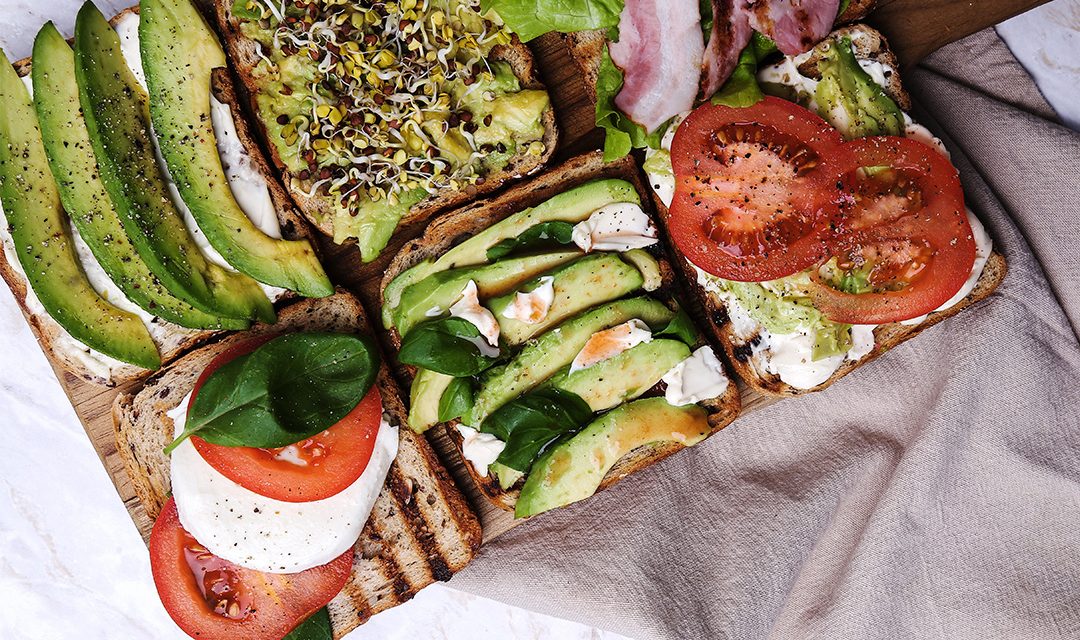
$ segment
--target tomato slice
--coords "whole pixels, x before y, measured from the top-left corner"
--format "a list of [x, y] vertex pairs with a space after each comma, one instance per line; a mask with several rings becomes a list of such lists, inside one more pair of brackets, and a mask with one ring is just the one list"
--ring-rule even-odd
[[693, 111], [677, 129], [671, 148], [676, 190], [670, 210], [669, 226], [675, 243], [693, 264], [712, 274], [730, 280], [761, 282], [793, 274], [820, 262], [827, 254], [826, 239], [837, 214], [837, 180], [846, 155], [840, 133], [818, 116], [795, 103], [768, 96], [751, 107], [737, 108], [707, 104]]
[[[358, 479], [370, 460], [381, 423], [382, 401], [377, 385], [373, 385], [358, 405], [340, 421], [322, 433], [288, 447], [273, 449], [222, 446], [210, 443], [196, 436], [190, 438], [202, 458], [221, 474], [247, 489], [265, 497], [288, 502], [306, 502], [328, 498], [344, 490]], [[250, 353], [273, 337], [269, 336], [243, 342], [223, 352], [210, 363], [196, 382], [192, 395], [193, 399], [208, 377], [217, 369], [236, 358]]]
[[259, 640], [282, 638], [301, 622], [323, 607], [343, 589], [350, 575], [354, 553], [352, 549], [325, 565], [294, 574], [270, 574], [244, 568], [213, 555], [181, 527], [174, 499], [169, 498], [153, 527], [149, 544], [153, 577], [161, 601], [176, 624], [191, 637], [206, 640]]
[[877, 136], [848, 142], [848, 164], [841, 173], [844, 196], [832, 250], [841, 279], [859, 273], [859, 290], [840, 290], [833, 286], [837, 277], [824, 278], [820, 270], [813, 271], [812, 303], [828, 318], [843, 323], [876, 324], [900, 321], [930, 313], [950, 299], [967, 281], [975, 260], [976, 247], [966, 213], [963, 192], [956, 168], [934, 148], [911, 138]]

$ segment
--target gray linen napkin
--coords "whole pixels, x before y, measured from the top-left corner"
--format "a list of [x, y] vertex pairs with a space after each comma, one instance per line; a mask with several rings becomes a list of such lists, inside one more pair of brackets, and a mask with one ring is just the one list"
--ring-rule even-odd
[[1080, 136], [1044, 118], [1054, 117], [1032, 83], [991, 30], [943, 49], [904, 77], [916, 98], [948, 135], [972, 205], [1009, 261], [1010, 274], [996, 295], [862, 368], [826, 392], [783, 402], [740, 419], [715, 437], [635, 476], [590, 500], [531, 521], [485, 546], [475, 562], [451, 582], [454, 587], [638, 638], [729, 639], [1080, 638], [1080, 350], [1075, 329], [1080, 326]]

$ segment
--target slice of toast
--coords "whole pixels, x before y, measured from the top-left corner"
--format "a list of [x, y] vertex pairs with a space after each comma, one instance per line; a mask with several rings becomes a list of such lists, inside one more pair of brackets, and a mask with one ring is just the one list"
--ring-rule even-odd
[[[647, 191], [635, 162], [630, 157], [611, 163], [603, 163], [602, 152], [597, 151], [574, 158], [534, 179], [514, 187], [497, 197], [441, 216], [433, 221], [422, 236], [406, 244], [389, 265], [382, 281], [382, 291], [401, 272], [428, 258], [435, 258], [470, 236], [515, 213], [540, 203], [559, 193], [589, 181], [604, 178], [621, 178], [633, 183], [642, 198], [642, 206], [650, 216], [654, 216]], [[600, 486], [600, 491], [630, 474], [662, 459], [685, 447], [672, 443], [643, 446], [619, 461], [605, 477]], [[671, 306], [686, 299], [665, 250], [670, 244], [665, 240], [651, 248], [661, 267], [663, 286], [649, 295]], [[700, 403], [709, 411], [709, 421], [714, 433], [730, 423], [739, 414], [740, 402], [737, 385], [731, 383], [722, 397]], [[462, 463], [488, 499], [501, 508], [512, 511], [520, 489], [503, 490], [492, 476], [481, 476], [467, 460]], [[456, 427], [458, 420], [440, 425], [461, 451], [462, 439]], [[400, 348], [401, 342], [399, 333], [392, 328], [390, 338], [395, 348]], [[403, 367], [403, 377], [411, 381], [415, 368]]]
[[[352, 574], [344, 589], [329, 605], [335, 639], [344, 635], [376, 613], [402, 603], [433, 582], [446, 580], [470, 561], [480, 545], [481, 531], [478, 520], [424, 438], [407, 427], [407, 413], [388, 368], [384, 363], [377, 379], [385, 410], [393, 424], [400, 424], [399, 451], [357, 545]], [[172, 439], [173, 423], [165, 414], [183, 400], [209, 362], [226, 348], [257, 336], [302, 331], [329, 331], [371, 334], [371, 330], [359, 301], [349, 293], [340, 292], [328, 298], [296, 301], [282, 309], [276, 325], [257, 325], [249, 331], [233, 334], [188, 354], [163, 371], [154, 374], [137, 390], [117, 396], [113, 409], [118, 449], [134, 488], [149, 517], [156, 518], [170, 493], [169, 459], [162, 449]]]
[[[1003, 256], [995, 251], [990, 256], [974, 289], [964, 300], [951, 308], [930, 314], [926, 320], [916, 326], [893, 323], [878, 326], [874, 331], [875, 346], [869, 354], [856, 361], [846, 360], [828, 380], [810, 389], [798, 389], [781, 381], [778, 375], [765, 372], [753, 352], [752, 345], [754, 338], [738, 338], [722, 300], [699, 286], [694, 268], [684, 259], [680, 258], [679, 266], [688, 287], [701, 306], [704, 318], [716, 340], [722, 344], [729, 365], [747, 384], [764, 393], [781, 396], [796, 396], [826, 388], [861, 365], [869, 362], [898, 344], [912, 338], [925, 329], [955, 314], [990, 295], [1006, 276], [1007, 268]], [[863, 24], [856, 24], [839, 28], [810, 52], [806, 60], [799, 66], [800, 72], [810, 77], [821, 78], [816, 68], [824, 46], [837, 37], [846, 36], [850, 38], [857, 58], [880, 62], [886, 69], [886, 92], [905, 112], [911, 108], [911, 98], [902, 85], [895, 55], [890, 51], [886, 40], [879, 32]], [[653, 192], [653, 200], [665, 225], [670, 212]]]
[[[246, 102], [284, 184], [307, 219], [324, 234], [333, 237], [333, 207], [329, 200], [318, 195], [308, 196], [311, 180], [304, 181], [287, 169], [259, 116], [255, 100], [261, 89], [254, 69], [261, 60], [259, 44], [242, 34], [237, 20], [232, 13], [232, 3], [227, 0], [214, 0], [214, 7], [220, 31], [223, 35], [230, 63], [246, 98]], [[507, 182], [540, 171], [555, 151], [558, 143], [558, 131], [554, 109], [549, 107], [542, 116], [544, 152], [537, 156], [519, 152], [502, 171], [486, 176], [483, 183], [457, 190], [445, 189], [420, 201], [398, 222], [398, 229], [421, 223], [441, 211], [461, 206], [483, 195], [497, 190]], [[531, 50], [514, 36], [511, 44], [495, 46], [489, 59], [508, 63], [524, 89], [544, 89]]]
[[[117, 362], [106, 371], [99, 367], [92, 367], [78, 353], [90, 351], [84, 346], [74, 341], [61, 326], [46, 313], [28, 303], [29, 284], [17, 264], [12, 263], [16, 256], [0, 251], [0, 274], [12, 292], [39, 343], [52, 362], [63, 370], [85, 380], [107, 386], [113, 386], [147, 375], [148, 371], [136, 366]], [[238, 138], [248, 152], [254, 164], [266, 180], [278, 215], [282, 236], [287, 239], [311, 238], [311, 229], [303, 217], [299, 215], [284, 189], [274, 176], [266, 157], [252, 135], [251, 126], [245, 118], [230, 76], [223, 68], [214, 71], [212, 78], [212, 90], [216, 98], [230, 107], [234, 118]], [[219, 331], [189, 329], [156, 319], [153, 336], [160, 352], [163, 366], [184, 352], [216, 335]], [[16, 70], [22, 78], [30, 74], [31, 58], [25, 58], [14, 63]], [[120, 12], [109, 21], [114, 26], [127, 15], [138, 12], [138, 7], [131, 7]], [[282, 299], [282, 303], [292, 298], [291, 294]]]

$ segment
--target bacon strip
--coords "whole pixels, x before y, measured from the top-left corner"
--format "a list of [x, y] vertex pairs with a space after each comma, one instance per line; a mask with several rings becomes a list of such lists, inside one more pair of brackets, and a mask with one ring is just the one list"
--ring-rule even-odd
[[710, 37], [704, 55], [700, 97], [704, 99], [710, 98], [719, 90], [735, 68], [742, 49], [749, 43], [752, 33], [749, 21], [749, 13], [744, 0], [712, 0], [713, 14], [713, 23]]
[[704, 37], [701, 30], [699, 0], [626, 0], [619, 24], [619, 41], [608, 45], [612, 61], [624, 72], [624, 84], [615, 100], [616, 106], [631, 119], [651, 132], [671, 118], [692, 108], [698, 93], [704, 55]]
[[796, 55], [806, 52], [829, 34], [838, 12], [840, 0], [736, 0], [742, 2], [747, 2], [749, 14], [749, 23], [752, 28], [771, 38], [784, 55]]

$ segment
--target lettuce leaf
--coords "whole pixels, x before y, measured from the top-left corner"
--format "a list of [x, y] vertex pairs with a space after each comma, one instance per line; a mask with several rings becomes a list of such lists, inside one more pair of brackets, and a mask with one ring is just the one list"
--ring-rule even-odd
[[628, 154], [632, 149], [649, 147], [658, 148], [667, 126], [661, 126], [651, 134], [645, 131], [643, 127], [630, 119], [615, 105], [615, 99], [622, 87], [624, 79], [622, 71], [612, 61], [607, 47], [605, 45], [596, 83], [596, 125], [605, 130], [604, 160], [609, 161], [618, 159]]
[[764, 96], [756, 78], [757, 71], [760, 63], [778, 50], [773, 40], [755, 31], [750, 42], [741, 53], [737, 65], [725, 83], [712, 99], [712, 103], [739, 108], [751, 106], [761, 100]]
[[602, 29], [617, 26], [624, 4], [623, 0], [481, 0], [481, 8], [483, 12], [494, 10], [510, 30], [517, 34], [522, 41], [528, 41], [550, 31], [566, 33], [595, 29]]

